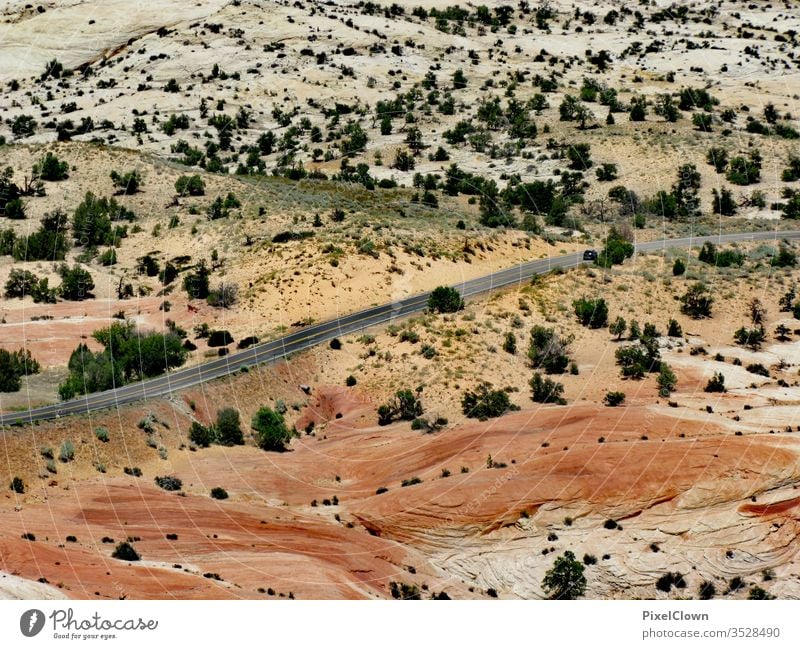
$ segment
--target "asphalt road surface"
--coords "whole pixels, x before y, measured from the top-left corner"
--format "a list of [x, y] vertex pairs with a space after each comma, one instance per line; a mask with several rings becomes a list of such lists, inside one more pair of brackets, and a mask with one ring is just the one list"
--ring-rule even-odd
[[[238, 372], [241, 368], [275, 361], [338, 337], [350, 334], [378, 325], [383, 325], [422, 311], [426, 308], [429, 293], [423, 293], [388, 304], [370, 308], [325, 322], [305, 327], [270, 342], [260, 344], [196, 366], [176, 370], [158, 377], [128, 384], [114, 389], [24, 411], [0, 414], [0, 426], [15, 425], [108, 409], [150, 398], [163, 396]], [[581, 252], [531, 261], [485, 276], [454, 285], [465, 299], [497, 289], [527, 282], [534, 276], [544, 274], [555, 269], [568, 269], [584, 263]], [[800, 231], [738, 233], [662, 240], [636, 244], [636, 252], [652, 252], [669, 249], [699, 246], [709, 240], [717, 244], [748, 241], [775, 241], [800, 238]]]

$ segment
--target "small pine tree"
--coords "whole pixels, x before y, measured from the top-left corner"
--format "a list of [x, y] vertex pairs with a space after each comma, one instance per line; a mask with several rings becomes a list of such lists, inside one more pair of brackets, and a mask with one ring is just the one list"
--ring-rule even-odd
[[546, 574], [542, 582], [542, 587], [552, 600], [573, 600], [584, 595], [587, 583], [584, 573], [584, 567], [581, 562], [577, 561], [573, 552], [565, 551], [563, 555], [557, 558], [552, 567]]

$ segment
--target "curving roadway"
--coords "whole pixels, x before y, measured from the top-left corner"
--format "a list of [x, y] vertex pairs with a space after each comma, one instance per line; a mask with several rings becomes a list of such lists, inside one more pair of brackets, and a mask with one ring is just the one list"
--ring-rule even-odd
[[[426, 308], [429, 291], [388, 304], [370, 308], [298, 330], [275, 340], [248, 348], [200, 365], [176, 370], [161, 376], [129, 384], [107, 391], [82, 396], [72, 400], [13, 413], [0, 413], [0, 426], [19, 425], [71, 415], [85, 414], [155, 397], [165, 396], [236, 372], [242, 368], [275, 361], [332, 339], [419, 313]], [[544, 274], [553, 270], [572, 268], [584, 263], [581, 252], [522, 263], [514, 267], [454, 285], [464, 298], [470, 297], [530, 280], [533, 276]], [[635, 244], [636, 252], [652, 252], [675, 248], [690, 248], [711, 241], [717, 244], [750, 241], [777, 241], [785, 239], [800, 239], [800, 231], [775, 231], [736, 233], [660, 240]]]

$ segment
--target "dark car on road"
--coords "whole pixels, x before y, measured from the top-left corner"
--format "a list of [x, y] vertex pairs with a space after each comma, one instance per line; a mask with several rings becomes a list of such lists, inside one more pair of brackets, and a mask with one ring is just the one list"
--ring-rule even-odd
[[583, 252], [583, 261], [596, 261], [598, 257], [597, 251], [593, 249], [588, 249]]

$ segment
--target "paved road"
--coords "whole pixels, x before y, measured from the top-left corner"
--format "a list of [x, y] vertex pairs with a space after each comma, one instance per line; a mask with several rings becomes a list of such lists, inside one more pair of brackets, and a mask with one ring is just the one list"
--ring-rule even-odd
[[[245, 367], [277, 360], [332, 339], [421, 312], [426, 307], [429, 293], [423, 293], [390, 304], [374, 307], [328, 321], [303, 328], [273, 341], [248, 348], [197, 366], [176, 370], [159, 377], [125, 385], [116, 389], [84, 396], [75, 399], [22, 412], [0, 414], [0, 425], [14, 425], [107, 409], [149, 398], [162, 396], [231, 374]], [[572, 253], [567, 255], [531, 261], [453, 286], [466, 298], [528, 281], [533, 277], [559, 268], [566, 269], [583, 264], [582, 253]], [[706, 241], [722, 243], [763, 240], [800, 239], [800, 231], [752, 232], [653, 241], [635, 245], [637, 252], [651, 252], [673, 248], [685, 248], [701, 245]]]

